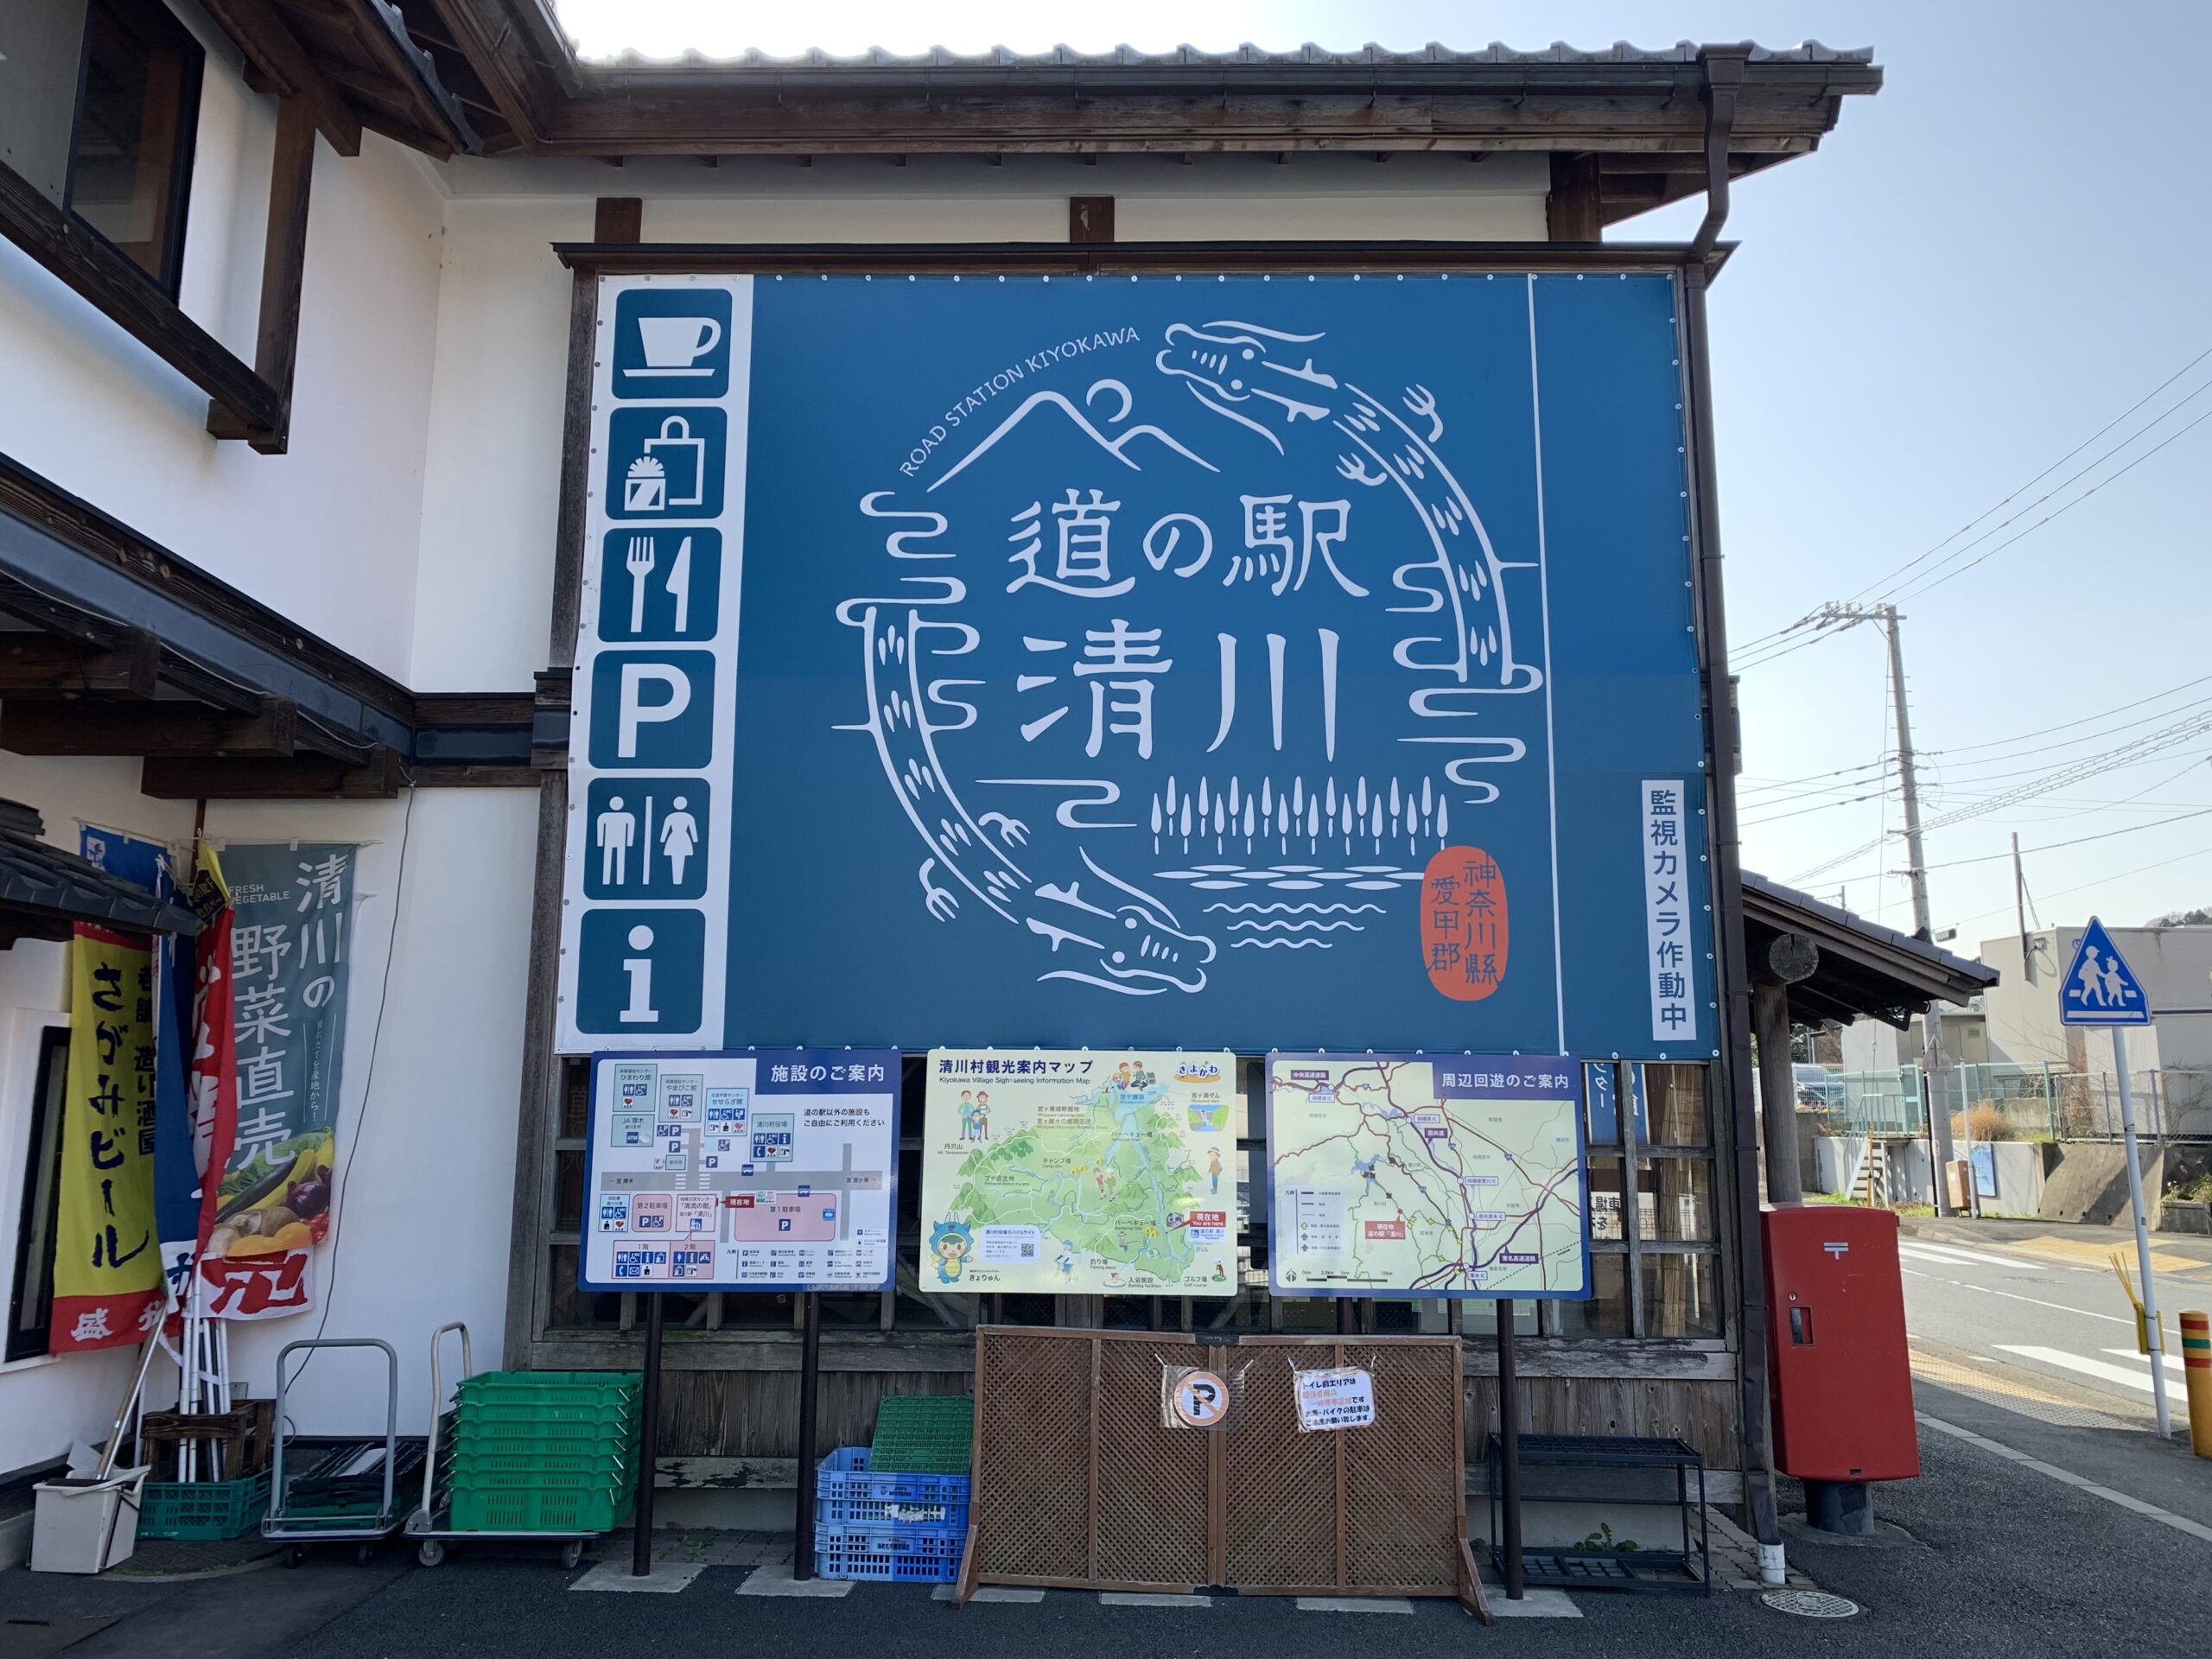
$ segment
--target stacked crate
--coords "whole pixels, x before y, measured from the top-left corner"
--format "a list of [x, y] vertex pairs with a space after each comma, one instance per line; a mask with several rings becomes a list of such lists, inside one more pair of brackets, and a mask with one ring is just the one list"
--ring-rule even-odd
[[823, 1579], [912, 1582], [951, 1582], [957, 1575], [969, 1514], [971, 1476], [874, 1471], [868, 1447], [840, 1449], [821, 1462], [817, 1470], [815, 1537], [816, 1572]]
[[635, 1373], [567, 1372], [486, 1373], [467, 1378], [457, 1389], [449, 1471], [442, 1471], [451, 1499], [449, 1527], [455, 1531], [581, 1534], [610, 1530], [627, 1517], [634, 1495], [640, 1433], [642, 1376]]

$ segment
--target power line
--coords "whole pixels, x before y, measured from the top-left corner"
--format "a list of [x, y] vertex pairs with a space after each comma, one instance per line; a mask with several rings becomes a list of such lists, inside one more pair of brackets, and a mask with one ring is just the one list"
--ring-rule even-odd
[[[2079, 760], [2030, 783], [2001, 791], [1982, 802], [1944, 813], [1922, 826], [1923, 832], [1948, 827], [2000, 810], [2004, 806], [2121, 766], [2212, 731], [2212, 713], [2206, 713], [2149, 734], [2109, 753]], [[1881, 846], [1882, 842], [1867, 842], [1792, 877], [1792, 884], [1823, 874]]]
[[[2133, 824], [2103, 832], [2020, 849], [2023, 855], [2069, 848], [2212, 815], [2212, 807], [2203, 807], [2148, 823]], [[2011, 859], [2012, 854], [2006, 852], [1944, 861], [1929, 865], [1930, 872]], [[1865, 880], [1867, 873], [1863, 871], [1841, 878], [1845, 881]]]
[[[2062, 466], [2129, 417], [2208, 358], [2212, 358], [2212, 347], [2207, 347], [2117, 416], [2005, 496], [1929, 549], [1851, 595], [1853, 600], [1863, 599], [1869, 593], [1899, 576], [1939, 552]], [[1762, 649], [1806, 626], [1813, 620], [1810, 615], [1738, 644], [1738, 668], [1748, 664], [1743, 660], [1758, 654]], [[2206, 389], [2201, 385], [2141, 429], [2146, 432]], [[2116, 453], [2135, 439], [2132, 437], [2107, 454]], [[2063, 484], [2037, 499], [2046, 499]]]
[[[1880, 598], [1888, 602], [1916, 598], [1961, 575], [2074, 509], [2212, 417], [2209, 409], [2136, 458], [1986, 550], [1937, 575], [1934, 572], [2018, 521], [2024, 513], [2047, 500], [2141, 438], [2212, 385], [2209, 379], [2165, 411], [2010, 517], [1952, 552], [1929, 572], [1885, 590]], [[1834, 623], [1834, 613], [1845, 607], [1831, 604], [1741, 648], [1731, 665], [1738, 673], [1768, 664], [1818, 642]], [[1880, 581], [1889, 581], [1938, 550], [1932, 549]], [[1799, 632], [1808, 626], [1815, 630], [1809, 635]]]
[[2011, 737], [1990, 740], [1979, 743], [1952, 746], [1949, 749], [1923, 751], [1929, 755], [1961, 753], [2019, 742], [2108, 717], [2212, 681], [2211, 674], [2096, 714]]
[[[2102, 885], [2212, 854], [2212, 845], [2197, 848], [2176, 856], [2130, 870], [2104, 876], [2070, 888], [2044, 895], [2046, 899], [2068, 895]], [[1961, 925], [2003, 912], [2006, 906], [2000, 907], [1963, 918], [1954, 925]]]
[[1921, 595], [1971, 569], [2092, 497], [2107, 485], [2126, 475], [2212, 416], [2212, 410], [2208, 410], [2164, 441], [2071, 500], [2061, 505], [2000, 543], [1969, 561], [1895, 595], [1898, 599], [1909, 600]]

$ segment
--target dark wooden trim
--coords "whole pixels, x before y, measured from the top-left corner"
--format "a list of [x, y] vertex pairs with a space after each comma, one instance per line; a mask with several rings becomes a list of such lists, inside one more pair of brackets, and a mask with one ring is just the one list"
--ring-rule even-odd
[[390, 799], [410, 781], [404, 759], [396, 750], [378, 747], [362, 765], [322, 754], [300, 754], [289, 759], [196, 758], [149, 754], [142, 764], [140, 792], [156, 799]]
[[4, 234], [36, 261], [249, 428], [275, 431], [282, 421], [283, 400], [276, 390], [181, 310], [143, 270], [93, 232], [76, 223], [14, 169], [0, 164], [0, 234]]
[[1719, 994], [1715, 1039], [1719, 1058], [1713, 1139], [1733, 1185], [1733, 1224], [1721, 1236], [1738, 1275], [1736, 1332], [1739, 1344], [1741, 1455], [1750, 1529], [1762, 1543], [1779, 1541], [1772, 1489], [1767, 1365], [1769, 1312], [1760, 1233], [1756, 1111], [1752, 1098], [1751, 985], [1745, 963], [1746, 936], [1735, 783], [1731, 760], [1738, 742], [1737, 712], [1729, 688], [1707, 296], [1710, 273], [1706, 265], [1686, 258], [1680, 283], [1678, 335], [1688, 447], [1685, 461], [1696, 575], [1694, 612], [1705, 721], [1707, 801], [1713, 950]]
[[636, 243], [642, 240], [643, 199], [636, 197], [598, 197], [595, 201], [594, 240], [601, 243]]
[[1596, 156], [1554, 151], [1549, 158], [1550, 188], [1546, 199], [1547, 232], [1551, 241], [1568, 243], [1597, 243], [1602, 237], [1601, 175]]
[[1080, 245], [1110, 244], [1116, 240], [1116, 198], [1109, 196], [1076, 196], [1069, 199], [1069, 243]]
[[74, 698], [88, 695], [151, 698], [155, 694], [161, 665], [160, 642], [149, 633], [128, 632], [110, 644], [42, 632], [0, 634], [0, 696], [13, 702], [47, 698]]
[[201, 0], [204, 10], [233, 41], [271, 90], [286, 98], [302, 98], [314, 113], [316, 125], [340, 156], [358, 155], [363, 124], [265, 0]]
[[[810, 245], [803, 245], [649, 243], [636, 245], [555, 243], [552, 249], [564, 266], [594, 275], [748, 273], [765, 275], [860, 274], [1140, 274], [1147, 272], [1406, 271], [1471, 272], [1679, 270], [1686, 255], [1681, 245], [1629, 243], [1567, 248], [1546, 243], [1314, 242], [1118, 244], [1087, 247], [1065, 244]], [[1727, 257], [1732, 244], [1716, 249], [1715, 266]]]
[[[568, 800], [567, 772], [549, 770], [539, 774], [539, 812], [522, 1041], [521, 1090], [518, 1122], [511, 1253], [505, 1310], [504, 1363], [507, 1368], [554, 1368], [540, 1357], [547, 1344], [539, 1339], [550, 1312], [550, 1245], [563, 1063], [556, 1052], [556, 1022]], [[578, 1369], [598, 1369], [594, 1359]]]
[[286, 700], [271, 698], [256, 712], [243, 715], [192, 702], [13, 700], [0, 704], [0, 747], [27, 755], [105, 755], [290, 758], [298, 747], [296, 707]]
[[[222, 630], [290, 663], [300, 673], [323, 682], [398, 728], [412, 725], [415, 717], [414, 698], [407, 688], [129, 527], [6, 455], [0, 453], [0, 513], [14, 518]], [[71, 632], [64, 618], [85, 613], [63, 596], [29, 619], [58, 632]], [[178, 673], [176, 641], [169, 637], [162, 671], [172, 678]], [[186, 683], [186, 689], [220, 702], [216, 687]], [[143, 619], [122, 616], [106, 619], [109, 626], [137, 626]], [[281, 688], [260, 686], [245, 696], [277, 692]], [[16, 609], [18, 596], [9, 594], [3, 602]]]
[[280, 421], [273, 430], [251, 431], [220, 404], [210, 409], [207, 429], [218, 438], [245, 438], [260, 454], [286, 453], [296, 367], [316, 132], [315, 115], [306, 99], [296, 96], [279, 100], [263, 267], [256, 372], [276, 392], [281, 403]]

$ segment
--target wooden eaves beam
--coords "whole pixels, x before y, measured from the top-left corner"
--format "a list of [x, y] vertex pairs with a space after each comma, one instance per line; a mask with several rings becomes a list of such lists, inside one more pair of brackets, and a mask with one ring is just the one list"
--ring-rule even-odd
[[162, 660], [159, 641], [150, 633], [133, 631], [108, 645], [42, 632], [0, 633], [0, 696], [10, 710], [23, 700], [96, 696], [150, 698], [155, 693]]
[[254, 713], [240, 715], [194, 702], [10, 701], [0, 704], [0, 747], [22, 754], [39, 756], [124, 755], [127, 756], [290, 758], [297, 747], [296, 708], [287, 700], [269, 697]]
[[265, 0], [202, 0], [204, 9], [238, 46], [269, 90], [285, 99], [300, 98], [314, 114], [315, 124], [339, 155], [350, 157], [359, 153], [363, 125], [346, 102], [314, 64], [306, 51]]

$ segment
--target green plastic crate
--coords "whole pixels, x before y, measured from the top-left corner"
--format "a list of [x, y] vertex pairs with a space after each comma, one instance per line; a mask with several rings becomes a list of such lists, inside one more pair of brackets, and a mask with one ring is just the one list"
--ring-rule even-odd
[[613, 1529], [628, 1517], [634, 1496], [632, 1486], [568, 1491], [524, 1490], [454, 1491], [448, 1525], [454, 1531], [504, 1532], [602, 1532]]
[[536, 1407], [601, 1406], [634, 1400], [643, 1390], [643, 1374], [626, 1372], [482, 1372], [466, 1378], [457, 1385], [457, 1396], [461, 1402], [498, 1405], [515, 1404]]
[[147, 1482], [143, 1485], [137, 1531], [139, 1537], [194, 1541], [223, 1541], [252, 1533], [266, 1514], [270, 1495], [270, 1471], [264, 1471], [233, 1481], [194, 1482]]
[[888, 1396], [880, 1402], [868, 1462], [869, 1471], [960, 1475], [970, 1473], [973, 1439], [973, 1398], [968, 1395]]
[[465, 1402], [455, 1412], [455, 1421], [461, 1431], [484, 1440], [504, 1439], [512, 1441], [556, 1440], [569, 1442], [591, 1440], [603, 1435], [635, 1434], [641, 1414], [634, 1404], [598, 1407], [572, 1406], [535, 1407], [514, 1404], [479, 1406]]

